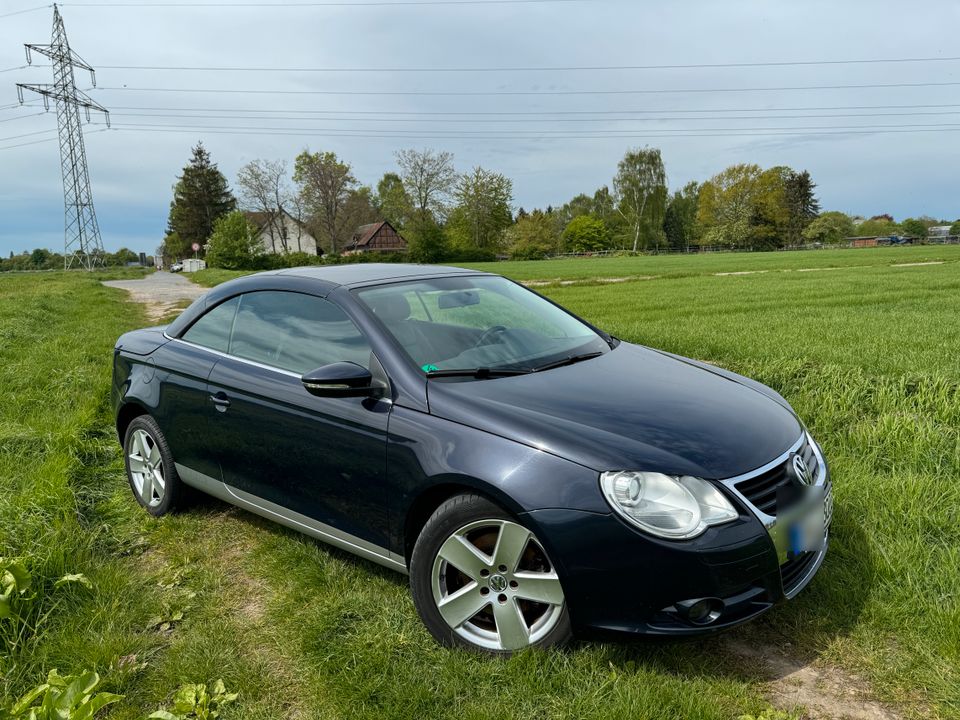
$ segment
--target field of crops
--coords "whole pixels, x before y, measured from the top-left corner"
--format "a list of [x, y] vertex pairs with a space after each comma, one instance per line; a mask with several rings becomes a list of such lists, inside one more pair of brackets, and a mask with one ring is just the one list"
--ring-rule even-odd
[[[497, 660], [436, 648], [417, 618], [402, 577], [213, 501], [163, 521], [146, 518], [128, 494], [107, 410], [110, 349], [118, 333], [144, 323], [141, 309], [87, 275], [54, 273], [0, 278], [0, 555], [23, 557], [35, 581], [21, 624], [0, 618], [0, 708], [57, 668], [63, 673], [96, 669], [106, 689], [125, 696], [107, 716], [134, 719], [165, 706], [180, 683], [223, 681], [240, 698], [224, 709], [222, 718], [731, 718], [796, 705], [791, 716], [830, 717], [960, 717], [960, 247], [931, 247], [785, 253], [593, 259], [491, 264], [481, 267], [522, 280], [618, 337], [718, 363], [771, 385], [790, 401], [820, 440], [832, 465], [836, 496], [833, 545], [819, 576], [797, 600], [722, 638], [680, 644], [576, 645], [563, 650]], [[832, 680], [798, 695], [785, 668], [807, 667]], [[212, 285], [235, 274], [212, 270], [193, 277]], [[59, 577], [80, 572], [90, 581], [55, 586]]]

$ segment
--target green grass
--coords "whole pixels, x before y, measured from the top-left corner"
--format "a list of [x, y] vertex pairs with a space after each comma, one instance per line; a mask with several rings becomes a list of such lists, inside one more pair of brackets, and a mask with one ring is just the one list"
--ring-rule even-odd
[[[122, 330], [144, 323], [137, 308], [82, 274], [0, 278], [0, 376], [5, 392], [0, 409], [0, 546], [5, 554], [30, 554], [56, 609], [19, 652], [0, 659], [4, 693], [19, 693], [54, 665], [64, 672], [95, 666], [126, 699], [109, 717], [137, 719], [159, 706], [180, 683], [223, 679], [242, 696], [224, 718], [488, 718], [727, 718], [764, 709], [766, 671], [731, 651], [732, 644], [775, 647], [795, 658], [849, 671], [869, 681], [867, 692], [910, 717], [960, 717], [960, 346], [960, 247], [503, 263], [489, 268], [522, 280], [578, 280], [578, 284], [539, 287], [549, 296], [621, 338], [716, 362], [772, 385], [791, 402], [825, 447], [835, 481], [836, 509], [832, 548], [817, 579], [797, 599], [724, 638], [677, 644], [577, 644], [567, 649], [498, 660], [438, 648], [420, 625], [402, 577], [212, 500], [180, 515], [153, 521], [138, 509], [126, 487], [106, 407], [110, 346]], [[93, 591], [72, 588], [57, 596], [48, 585], [63, 572], [85, 572], [95, 582]], [[191, 276], [211, 285], [237, 275], [209, 269]], [[603, 285], [592, 278], [656, 275], [655, 279]], [[180, 613], [184, 617], [165, 632], [150, 624]], [[902, 267], [893, 264], [937, 260], [945, 264]], [[769, 270], [751, 275], [713, 275], [737, 270]], [[846, 268], [819, 272], [796, 272], [814, 266]]]
[[[783, 271], [811, 271], [875, 266], [884, 267], [903, 263], [960, 262], [960, 246], [946, 246], [918, 246], [773, 252], [581, 258], [571, 258], [541, 261], [513, 261], [478, 263], [454, 263], [459, 266], [504, 275], [513, 279], [543, 285], [566, 283], [588, 283], [612, 279], [619, 280], [662, 277], [673, 278], [731, 272], [760, 273]], [[252, 272], [212, 268], [184, 275], [201, 286], [210, 287]]]

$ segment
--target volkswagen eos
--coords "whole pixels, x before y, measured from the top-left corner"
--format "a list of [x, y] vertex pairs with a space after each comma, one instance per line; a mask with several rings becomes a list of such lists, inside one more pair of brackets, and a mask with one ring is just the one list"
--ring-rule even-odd
[[408, 575], [415, 607], [437, 641], [497, 653], [554, 645], [574, 635], [681, 636], [718, 631], [749, 620], [801, 591], [823, 562], [832, 508], [828, 470], [822, 451], [785, 400], [772, 389], [721, 368], [617, 339], [517, 283], [495, 275], [459, 268], [415, 265], [359, 264], [258, 273], [222, 284], [193, 303], [170, 325], [126, 333], [114, 350], [112, 398], [130, 486], [139, 503], [155, 517], [173, 511], [194, 488]]

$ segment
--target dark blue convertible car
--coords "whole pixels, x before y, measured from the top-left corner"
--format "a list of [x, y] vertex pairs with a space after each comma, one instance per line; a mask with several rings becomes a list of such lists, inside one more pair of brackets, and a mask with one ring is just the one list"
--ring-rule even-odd
[[771, 389], [721, 368], [618, 340], [522, 286], [498, 276], [460, 268], [407, 265], [359, 264], [266, 272], [223, 283], [195, 302], [170, 325], [126, 333], [115, 347], [112, 398], [132, 492], [147, 511], [159, 517], [183, 503], [189, 486], [409, 575], [414, 603], [428, 629], [440, 642], [498, 653], [557, 644], [574, 634], [679, 636], [716, 631], [746, 621], [799, 592], [816, 573], [824, 557], [832, 507], [827, 465], [820, 448], [784, 399]]

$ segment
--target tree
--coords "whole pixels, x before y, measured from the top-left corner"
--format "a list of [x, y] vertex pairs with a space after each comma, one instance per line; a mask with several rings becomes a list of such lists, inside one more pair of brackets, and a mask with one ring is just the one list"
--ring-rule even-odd
[[784, 188], [784, 198], [788, 216], [785, 236], [784, 240], [786, 245], [797, 245], [801, 243], [804, 231], [819, 214], [819, 202], [814, 194], [816, 186], [812, 181], [810, 174], [805, 170], [799, 173], [790, 170], [785, 179]]
[[234, 211], [220, 218], [217, 222], [208, 245], [206, 258], [209, 266], [230, 269], [251, 269], [255, 267], [257, 259], [263, 254], [264, 249], [256, 235], [255, 229], [246, 218], [242, 212]]
[[35, 268], [40, 269], [45, 268], [51, 257], [52, 253], [48, 250], [44, 248], [37, 248], [30, 254], [30, 264]]
[[614, 195], [618, 212], [627, 221], [632, 239], [632, 248], [635, 253], [643, 236], [645, 250], [652, 241], [655, 247], [659, 246], [666, 203], [666, 174], [659, 149], [653, 148], [643, 148], [628, 151], [618, 165], [617, 173], [613, 181]]
[[541, 210], [534, 210], [530, 213], [525, 213], [514, 225], [508, 232], [511, 259], [542, 259], [556, 250], [557, 238], [553, 220]]
[[855, 226], [853, 220], [844, 213], [836, 211], [828, 211], [821, 214], [806, 227], [803, 233], [804, 239], [811, 242], [817, 242], [825, 244], [836, 244], [855, 234]]
[[955, 236], [960, 235], [960, 220], [955, 221], [950, 227], [949, 233], [951, 236]]
[[344, 230], [344, 240], [349, 241], [358, 227], [365, 224], [376, 222], [383, 219], [376, 206], [376, 199], [372, 189], [368, 186], [364, 185], [350, 191], [343, 208], [341, 223]]
[[344, 209], [357, 182], [352, 173], [350, 165], [339, 160], [334, 152], [311, 153], [305, 149], [295, 160], [294, 180], [297, 184], [305, 208], [328, 245], [332, 253], [337, 254], [352, 234], [354, 227], [348, 224], [353, 221], [345, 217]]
[[455, 215], [451, 219], [450, 225], [463, 244], [480, 249], [495, 249], [501, 245], [504, 232], [512, 223], [511, 203], [512, 199], [512, 181], [503, 175], [477, 167], [471, 172], [463, 175], [458, 179], [454, 193], [457, 203]]
[[701, 242], [710, 245], [764, 247], [779, 247], [783, 245], [790, 217], [785, 188], [794, 171], [784, 166], [777, 166], [764, 171], [756, 164], [738, 164], [727, 168], [704, 183], [700, 188], [697, 221], [702, 231]]
[[446, 216], [447, 203], [457, 183], [457, 176], [453, 163], [454, 157], [452, 153], [442, 151], [406, 149], [396, 152], [396, 158], [401, 170], [403, 185], [412, 197], [414, 207], [422, 213], [428, 211], [440, 220]]
[[416, 262], [429, 263], [438, 261], [443, 259], [447, 251], [447, 242], [443, 230], [429, 211], [412, 210], [412, 215], [405, 229], [405, 237], [408, 242], [408, 256], [411, 261]]
[[182, 257], [194, 243], [204, 246], [211, 235], [215, 224], [219, 218], [236, 209], [236, 201], [229, 188], [226, 178], [211, 161], [210, 156], [201, 142], [192, 149], [192, 157], [175, 184], [168, 220], [168, 236], [174, 233], [178, 242], [178, 256]]
[[903, 234], [909, 237], [926, 238], [929, 226], [922, 219], [912, 218], [907, 218], [900, 223], [900, 227]]
[[563, 233], [566, 246], [575, 252], [590, 252], [605, 249], [609, 243], [609, 233], [603, 221], [590, 215], [580, 215], [572, 220], [567, 226]]
[[133, 251], [125, 247], [118, 250], [107, 258], [108, 264], [124, 266], [128, 264], [128, 263], [139, 262], [139, 255]]
[[[301, 241], [302, 236], [299, 213], [300, 204], [294, 201], [294, 195], [288, 183], [286, 163], [282, 160], [274, 161], [258, 159], [245, 164], [238, 173], [237, 184], [239, 190], [241, 203], [244, 208], [262, 214], [266, 221], [264, 228], [271, 242], [273, 252], [281, 251], [285, 253], [302, 250]], [[295, 238], [289, 238], [284, 214], [290, 214], [295, 220], [296, 234]]]
[[394, 227], [399, 229], [405, 226], [410, 217], [412, 209], [412, 202], [400, 176], [395, 173], [389, 172], [384, 174], [378, 183], [375, 204], [382, 218], [390, 222]]
[[899, 234], [900, 228], [889, 214], [881, 214], [873, 217], [860, 223], [855, 230], [855, 234], [859, 236], [870, 237], [879, 237]]
[[692, 180], [680, 190], [675, 191], [667, 205], [664, 217], [664, 234], [668, 243], [673, 250], [684, 250], [696, 242], [696, 224], [699, 201], [699, 184]]
[[791, 219], [791, 215], [786, 196], [788, 183], [794, 174], [793, 170], [786, 166], [776, 166], [761, 173], [756, 184], [750, 221], [749, 238], [749, 245], [756, 249], [770, 249], [784, 246]]

